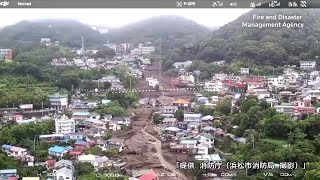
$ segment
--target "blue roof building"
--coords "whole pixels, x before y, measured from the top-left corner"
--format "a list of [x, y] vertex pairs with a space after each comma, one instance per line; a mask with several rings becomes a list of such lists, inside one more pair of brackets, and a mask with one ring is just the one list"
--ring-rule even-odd
[[4, 151], [9, 150], [15, 146], [13, 146], [5, 144], [1, 146], [3, 147], [2, 148]]
[[50, 156], [59, 157], [63, 157], [69, 150], [68, 148], [60, 146], [53, 146], [55, 147], [51, 147], [48, 149], [48, 153]]

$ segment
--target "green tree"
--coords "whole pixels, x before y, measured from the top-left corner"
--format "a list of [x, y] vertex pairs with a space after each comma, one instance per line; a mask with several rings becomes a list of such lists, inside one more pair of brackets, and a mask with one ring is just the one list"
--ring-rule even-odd
[[87, 155], [88, 154], [99, 155], [103, 154], [103, 150], [98, 146], [94, 146], [96, 147], [92, 147], [86, 150]]
[[83, 162], [85, 163], [78, 163], [75, 165], [76, 175], [79, 176], [80, 176], [92, 173], [94, 171], [94, 167], [91, 163], [87, 162]]
[[176, 117], [178, 121], [183, 121], [184, 117], [184, 111], [179, 109], [179, 110], [176, 111], [174, 115], [175, 119]]

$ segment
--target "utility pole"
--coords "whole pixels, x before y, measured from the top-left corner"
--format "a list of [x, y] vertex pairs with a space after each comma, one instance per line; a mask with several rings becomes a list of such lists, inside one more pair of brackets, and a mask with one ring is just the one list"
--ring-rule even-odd
[[253, 145], [253, 152], [255, 149], [255, 140], [254, 137], [255, 139], [254, 135], [251, 134]]

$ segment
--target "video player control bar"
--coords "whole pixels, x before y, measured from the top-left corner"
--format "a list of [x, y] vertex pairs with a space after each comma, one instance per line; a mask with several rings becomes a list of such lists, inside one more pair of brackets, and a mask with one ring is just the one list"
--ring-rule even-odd
[[0, 0], [0, 8], [209, 8], [213, 9], [220, 8], [320, 8], [320, 0], [273, 0], [269, 1], [265, 0], [210, 0], [212, 1], [204, 0], [141, 0], [30, 0], [26, 1], [20, 0]]

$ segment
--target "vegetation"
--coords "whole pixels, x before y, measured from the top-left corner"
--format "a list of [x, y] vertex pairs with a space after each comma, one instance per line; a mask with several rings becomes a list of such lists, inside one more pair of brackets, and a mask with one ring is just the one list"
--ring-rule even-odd
[[160, 113], [155, 113], [153, 116], [153, 122], [156, 124], [161, 124], [164, 118], [164, 117], [159, 114]]
[[82, 163], [78, 163], [75, 165], [76, 175], [79, 176], [80, 176], [92, 173], [94, 170], [94, 166], [89, 162], [86, 162]]
[[88, 26], [76, 21], [70, 20], [43, 20], [41, 21], [23, 21], [11, 26], [7, 26], [0, 31], [0, 46], [5, 47], [23, 47], [26, 45], [30, 46], [39, 47], [39, 43], [41, 38], [51, 38], [51, 42], [59, 41], [62, 45], [70, 47], [81, 47], [81, 38], [83, 35], [86, 47], [93, 47], [97, 45], [102, 45], [104, 42], [104, 37], [97, 31]]
[[[173, 63], [188, 60], [201, 60], [205, 63], [211, 63], [216, 61], [225, 60], [227, 64], [231, 62], [231, 66], [223, 66], [219, 68], [213, 65], [209, 67], [202, 66], [195, 69], [198, 70], [208, 72], [200, 75], [209, 77], [210, 73], [220, 71], [229, 73], [239, 73], [239, 66], [246, 67], [250, 67], [250, 73], [264, 75], [277, 73], [279, 67], [283, 67], [283, 65], [298, 65], [300, 60], [315, 60], [319, 56], [320, 44], [320, 35], [318, 30], [320, 22], [316, 17], [320, 16], [320, 11], [316, 10], [295, 10], [275, 9], [269, 10], [255, 9], [238, 18], [237, 20], [231, 22], [215, 31], [210, 35], [199, 43], [193, 44], [189, 46], [183, 45], [178, 48], [176, 47], [169, 51], [164, 58], [163, 66], [170, 69]], [[260, 23], [274, 21], [272, 20], [255, 20], [251, 17], [255, 14], [263, 16], [273, 16], [276, 14], [295, 15], [304, 17], [298, 22], [306, 24], [314, 24], [303, 28], [246, 28], [242, 27], [242, 22], [247, 22], [252, 23], [256, 22]], [[279, 20], [279, 22], [291, 22], [295, 20]], [[192, 52], [192, 55], [185, 56], [188, 52]], [[262, 63], [265, 66], [261, 67]]]
[[184, 111], [180, 109], [179, 109], [175, 112], [174, 117], [177, 118], [178, 121], [183, 121], [184, 117]]

